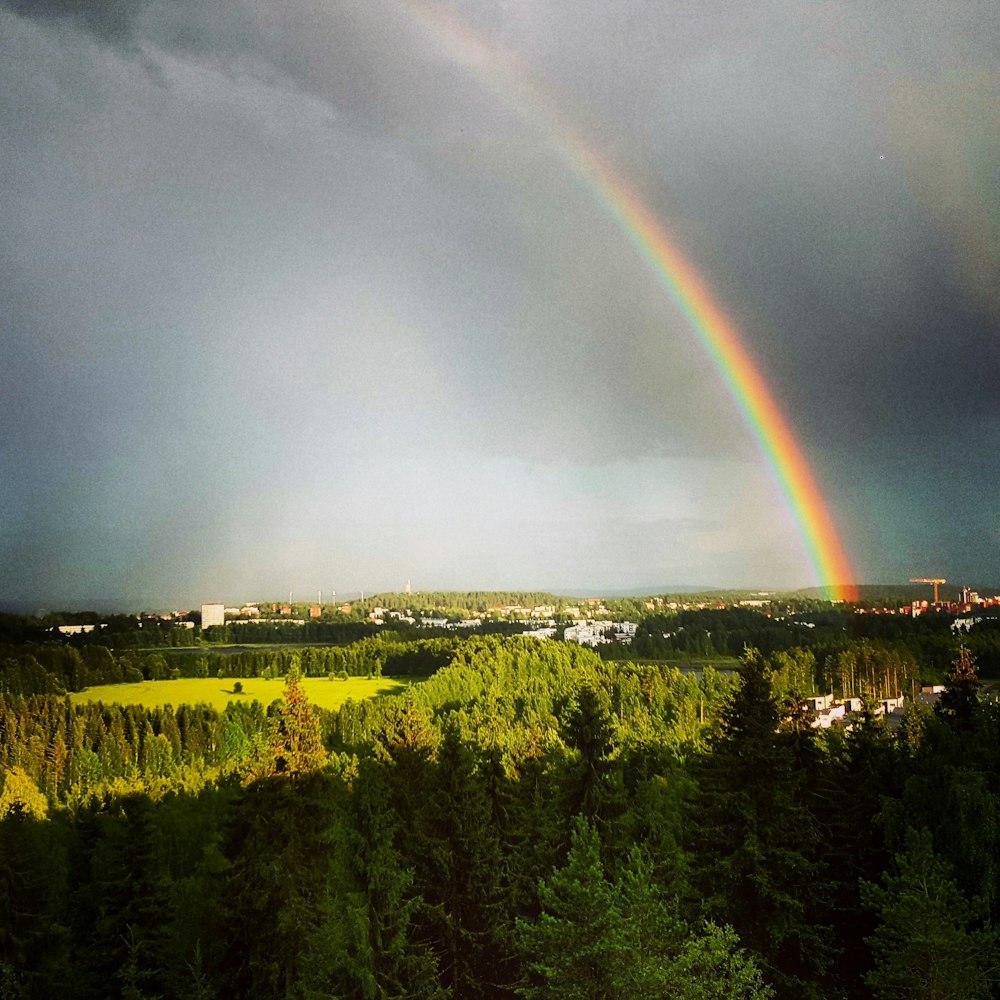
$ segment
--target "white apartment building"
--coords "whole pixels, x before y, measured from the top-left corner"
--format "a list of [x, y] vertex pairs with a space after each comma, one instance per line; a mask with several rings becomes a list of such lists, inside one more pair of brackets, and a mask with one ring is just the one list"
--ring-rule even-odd
[[225, 625], [225, 605], [221, 602], [214, 602], [201, 605], [202, 628], [206, 628], [210, 626], [221, 625]]

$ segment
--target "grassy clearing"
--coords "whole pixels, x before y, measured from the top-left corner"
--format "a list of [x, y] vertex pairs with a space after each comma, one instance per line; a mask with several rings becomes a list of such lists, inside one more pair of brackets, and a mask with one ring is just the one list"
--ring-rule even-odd
[[[151, 708], [168, 704], [172, 705], [205, 703], [220, 711], [232, 700], [259, 701], [266, 706], [283, 695], [284, 683], [283, 679], [243, 678], [238, 679], [195, 678], [188, 679], [149, 681], [138, 683], [95, 686], [69, 695], [74, 703], [101, 701], [106, 704], [135, 705]], [[411, 679], [350, 677], [346, 680], [330, 680], [324, 677], [306, 677], [301, 680], [307, 696], [314, 705], [326, 709], [336, 709], [349, 699], [359, 700], [398, 693], [405, 690]], [[233, 694], [233, 686], [237, 681], [243, 685], [243, 694]], [[413, 678], [414, 683], [423, 678]]]

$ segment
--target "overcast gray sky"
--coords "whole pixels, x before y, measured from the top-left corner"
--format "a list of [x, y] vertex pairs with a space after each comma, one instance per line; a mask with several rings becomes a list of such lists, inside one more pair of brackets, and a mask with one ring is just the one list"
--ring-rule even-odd
[[[626, 179], [703, 276], [757, 360], [808, 456], [862, 583], [931, 575], [976, 585], [1000, 583], [1000, 4], [909, 0], [905, 3], [456, 0], [430, 8], [411, 0], [0, 0], [0, 603], [54, 606], [100, 600], [159, 606], [363, 589], [438, 588], [658, 589], [676, 585], [790, 587], [814, 584], [804, 546], [751, 432], [698, 338], [560, 148], [558, 124], [567, 122]], [[433, 28], [443, 13], [507, 66], [521, 67], [547, 105], [533, 109]]]

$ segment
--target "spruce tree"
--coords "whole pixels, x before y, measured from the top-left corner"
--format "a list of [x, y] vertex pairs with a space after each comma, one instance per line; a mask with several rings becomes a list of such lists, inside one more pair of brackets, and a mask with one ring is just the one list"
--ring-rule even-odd
[[614, 982], [623, 950], [621, 916], [616, 905], [616, 893], [606, 878], [600, 855], [600, 843], [597, 831], [584, 817], [578, 817], [573, 830], [571, 846], [564, 865], [538, 882], [538, 897], [541, 911], [536, 921], [517, 920], [517, 944], [531, 979], [517, 990], [519, 995], [529, 1000], [605, 1000], [616, 995]]
[[332, 808], [329, 775], [316, 771], [293, 782], [272, 777], [257, 780], [244, 789], [230, 811], [221, 851], [230, 865], [223, 874], [228, 912], [222, 930], [226, 944], [222, 962], [220, 986], [222, 994], [250, 998], [295, 996], [308, 981], [327, 972], [324, 962], [332, 860]]
[[829, 929], [819, 919], [826, 886], [817, 857], [820, 835], [815, 818], [805, 805], [807, 786], [793, 742], [808, 736], [779, 732], [782, 719], [763, 658], [755, 650], [746, 651], [739, 683], [724, 710], [709, 752], [695, 763], [700, 790], [693, 809], [687, 840], [693, 859], [693, 883], [703, 898], [705, 918], [733, 925], [745, 945], [761, 960], [765, 976], [788, 1000], [821, 995], [820, 985], [832, 960]]
[[906, 851], [896, 856], [893, 873], [884, 876], [882, 885], [863, 883], [863, 899], [879, 918], [879, 925], [869, 939], [876, 967], [865, 977], [877, 1000], [893, 1000], [904, 995], [919, 1000], [985, 1000], [993, 995], [992, 988], [1000, 977], [1000, 942], [997, 932], [983, 922], [979, 900], [971, 904], [957, 888], [948, 865], [935, 855], [929, 831], [908, 831]]
[[[363, 1000], [440, 1000], [446, 995], [439, 985], [436, 961], [428, 946], [415, 938], [413, 920], [423, 901], [413, 889], [413, 870], [405, 864], [395, 840], [403, 833], [391, 802], [391, 794], [382, 763], [362, 760], [336, 830], [334, 901], [339, 917], [330, 942], [331, 972], [326, 984], [313, 983], [314, 993]], [[323, 984], [328, 992], [318, 991]]]
[[981, 686], [975, 666], [975, 662], [966, 645], [962, 642], [952, 666], [952, 670], [947, 677], [945, 687], [936, 706], [937, 714], [951, 725], [956, 731], [967, 731], [973, 727], [975, 713], [979, 703], [979, 694]]
[[292, 671], [286, 678], [283, 702], [270, 720], [269, 751], [264, 773], [287, 777], [293, 780], [323, 767], [327, 759], [327, 753], [322, 744], [319, 717], [305, 694], [297, 671]]
[[613, 721], [606, 705], [606, 697], [591, 684], [585, 684], [576, 693], [575, 699], [561, 728], [561, 737], [575, 755], [568, 762], [565, 778], [568, 815], [581, 815], [598, 824], [603, 840], [607, 843], [614, 834], [617, 819], [623, 807], [622, 779], [613, 756], [614, 742]]
[[434, 765], [423, 827], [424, 835], [416, 845], [420, 855], [416, 869], [418, 888], [426, 902], [426, 921], [434, 937], [441, 968], [441, 981], [455, 1000], [473, 997], [492, 997], [511, 977], [503, 893], [509, 881], [496, 827], [491, 822], [491, 807], [484, 781], [477, 772], [477, 762], [471, 749], [464, 743], [455, 724], [447, 726]]

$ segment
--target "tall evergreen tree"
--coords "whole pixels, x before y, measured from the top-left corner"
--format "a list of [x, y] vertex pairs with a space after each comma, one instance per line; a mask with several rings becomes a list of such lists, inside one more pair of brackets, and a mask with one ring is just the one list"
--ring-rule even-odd
[[823, 871], [817, 860], [820, 828], [804, 803], [807, 787], [789, 734], [778, 732], [782, 719], [763, 658], [755, 650], [746, 651], [739, 684], [722, 713], [719, 730], [707, 754], [700, 758], [695, 769], [701, 787], [687, 835], [694, 866], [694, 884], [703, 897], [706, 918], [733, 925], [745, 945], [761, 959], [765, 976], [776, 985], [780, 996], [798, 999], [821, 995], [820, 985], [832, 961], [829, 928], [818, 922], [824, 890]]
[[297, 669], [287, 675], [282, 703], [270, 720], [269, 754], [264, 766], [264, 773], [284, 776], [293, 780], [323, 767], [328, 757], [322, 743], [319, 717], [303, 690]]
[[981, 687], [973, 658], [967, 646], [963, 642], [960, 646], [936, 708], [937, 714], [957, 730], [964, 731], [971, 729], [974, 723], [974, 716], [979, 704], [979, 694]]
[[413, 870], [406, 865], [394, 841], [403, 834], [392, 806], [390, 789], [382, 764], [362, 760], [336, 832], [335, 905], [341, 917], [331, 929], [331, 973], [325, 982], [313, 982], [315, 995], [332, 995], [353, 1000], [442, 1000], [446, 994], [439, 985], [435, 958], [427, 944], [415, 940], [413, 920], [423, 901], [413, 891]]
[[[64, 825], [50, 821], [43, 821], [15, 808], [0, 821], [0, 997], [47, 998], [65, 993], [68, 983], [69, 937], [65, 912], [66, 883]], [[23, 788], [19, 794], [28, 795]]]
[[827, 740], [830, 761], [819, 788], [821, 805], [818, 812], [822, 833], [822, 851], [827, 870], [837, 873], [830, 886], [830, 912], [835, 941], [840, 954], [832, 979], [859, 1000], [870, 994], [861, 977], [871, 966], [870, 950], [863, 939], [874, 930], [875, 916], [862, 906], [858, 880], [876, 880], [891, 861], [883, 810], [901, 796], [903, 783], [902, 760], [898, 741], [881, 715], [876, 715], [866, 703], [860, 717], [846, 734], [830, 733]]
[[998, 932], [982, 922], [981, 915], [963, 896], [953, 881], [949, 867], [934, 853], [929, 831], [908, 831], [906, 852], [896, 856], [893, 873], [885, 875], [881, 886], [865, 882], [862, 890], [866, 903], [877, 915], [880, 923], [869, 939], [876, 967], [865, 977], [877, 1000], [894, 1000], [903, 996], [921, 1000], [985, 1000], [993, 995], [993, 985], [1000, 980], [1000, 957]]
[[613, 758], [614, 740], [613, 722], [602, 694], [591, 684], [585, 684], [579, 688], [561, 729], [562, 739], [575, 754], [568, 762], [565, 780], [567, 791], [566, 815], [583, 815], [598, 825], [603, 839], [608, 842], [613, 835], [623, 803], [622, 777]]
[[462, 740], [456, 724], [448, 725], [437, 753], [423, 828], [426, 834], [416, 846], [423, 858], [416, 868], [419, 890], [426, 902], [426, 921], [433, 934], [441, 970], [441, 981], [455, 1000], [477, 997], [493, 997], [500, 988], [509, 985], [512, 976], [508, 929], [505, 920], [504, 894], [509, 881], [497, 829], [493, 826], [489, 799], [472, 751]]
[[606, 1000], [616, 995], [615, 976], [623, 950], [620, 914], [616, 906], [615, 892], [606, 878], [600, 855], [600, 843], [597, 831], [585, 818], [579, 816], [573, 829], [571, 846], [564, 865], [539, 882], [538, 893], [541, 912], [536, 921], [519, 920], [517, 924], [518, 945], [532, 978], [517, 990], [527, 1000]]
[[319, 771], [290, 782], [273, 778], [260, 779], [247, 787], [231, 809], [222, 851], [230, 865], [224, 874], [228, 913], [222, 931], [226, 940], [219, 984], [220, 996], [248, 998], [292, 997], [302, 991], [304, 983], [327, 971], [316, 966], [324, 956], [323, 937], [329, 906], [332, 822], [329, 778]]
[[617, 879], [610, 881], [601, 862], [599, 832], [583, 817], [577, 817], [567, 861], [539, 883], [540, 914], [535, 921], [518, 920], [518, 941], [531, 978], [517, 990], [525, 998], [562, 997], [578, 1000], [725, 1000], [767, 1000], [774, 995], [753, 958], [744, 951], [733, 928], [706, 924], [703, 932], [692, 934], [678, 916], [676, 904], [655, 881], [652, 864], [641, 849], [634, 848]]
[[77, 960], [84, 990], [103, 990], [106, 997], [163, 996], [167, 975], [166, 942], [172, 915], [167, 879], [155, 846], [155, 807], [147, 796], [132, 794], [111, 802], [94, 817], [92, 849], [89, 859], [89, 875], [78, 888], [78, 899], [91, 916], [86, 926], [79, 926], [76, 936]]

